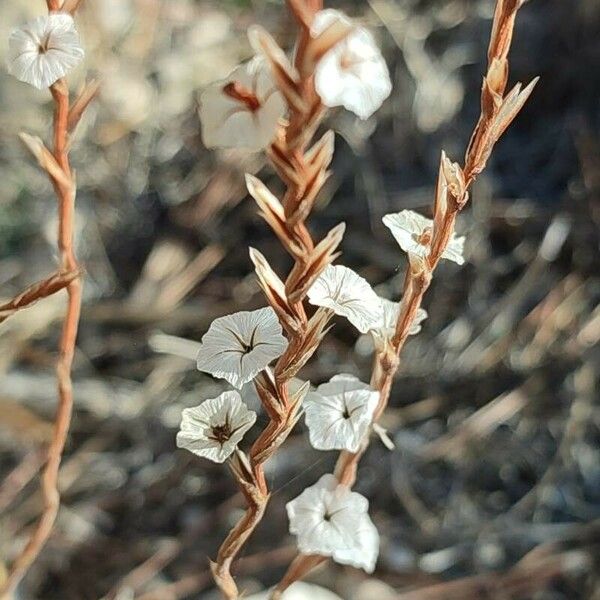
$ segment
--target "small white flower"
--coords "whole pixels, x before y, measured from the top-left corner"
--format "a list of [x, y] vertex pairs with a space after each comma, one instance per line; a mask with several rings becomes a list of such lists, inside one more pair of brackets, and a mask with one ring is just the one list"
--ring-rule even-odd
[[379, 400], [379, 393], [352, 375], [343, 374], [335, 376], [327, 383], [319, 385], [316, 390], [308, 394], [304, 403], [306, 424], [309, 429], [310, 442], [313, 447], [320, 450], [344, 449], [354, 453], [358, 450], [361, 442], [367, 433]]
[[245, 434], [252, 426], [256, 419], [256, 413], [250, 411], [242, 401], [240, 395], [237, 391], [226, 391], [217, 397], [206, 400], [197, 407], [183, 409], [180, 430], [177, 435], [176, 442], [178, 447], [186, 449], [198, 456], [204, 457], [218, 463], [224, 462], [233, 452]]
[[225, 316], [214, 320], [203, 338], [197, 357], [197, 368], [214, 376], [225, 379], [232, 385], [238, 389], [251, 380], [271, 362], [286, 350], [288, 343], [282, 332], [282, 328], [273, 309], [269, 307], [249, 312], [244, 311]]
[[[376, 348], [381, 349], [385, 346], [386, 341], [391, 340], [395, 333], [396, 325], [400, 309], [400, 303], [391, 301], [384, 298], [380, 298], [381, 305], [383, 309], [383, 326], [370, 331]], [[415, 335], [421, 331], [421, 324], [428, 316], [427, 312], [423, 309], [419, 308], [409, 330], [409, 335]]]
[[[281, 596], [281, 600], [342, 600], [339, 596], [324, 588], [316, 585], [299, 581], [292, 584]], [[270, 600], [272, 591], [264, 591], [244, 598], [244, 600]]]
[[73, 18], [67, 13], [52, 13], [46, 16], [41, 16], [12, 31], [9, 38], [8, 67], [10, 73], [18, 79], [34, 86], [39, 89], [48, 88], [82, 60], [84, 55]]
[[355, 546], [344, 549], [339, 549], [335, 558], [336, 562], [365, 570], [368, 574], [374, 572], [379, 550], [379, 534], [368, 514], [364, 514], [354, 522], [354, 533], [356, 540]]
[[213, 84], [206, 89], [201, 96], [200, 117], [202, 124], [202, 137], [206, 147], [247, 148], [253, 150], [260, 150], [268, 146], [275, 136], [279, 120], [285, 113], [286, 103], [273, 82], [269, 66], [262, 57], [256, 57], [250, 61], [234, 69], [226, 79]]
[[[429, 254], [432, 235], [433, 221], [413, 211], [404, 210], [397, 213], [391, 213], [383, 216], [383, 223], [389, 228], [397, 242], [404, 251], [425, 259]], [[442, 255], [442, 257], [453, 261], [460, 265], [464, 264], [463, 256], [465, 237], [453, 234], [446, 249]]]
[[[356, 26], [346, 37], [327, 52], [318, 62], [315, 72], [315, 88], [324, 104], [330, 107], [343, 106], [357, 115], [360, 119], [367, 119], [378, 109], [391, 92], [392, 86], [386, 64], [370, 32], [362, 27]], [[326, 9], [317, 13], [311, 26], [311, 36], [317, 37], [337, 20], [350, 25], [352, 21], [341, 12], [333, 9]]]
[[338, 315], [346, 317], [360, 332], [364, 333], [381, 325], [383, 321], [383, 311], [378, 297], [366, 280], [350, 269], [342, 265], [334, 266], [328, 265], [308, 291], [307, 295], [311, 304], [331, 309]]
[[350, 565], [372, 572], [376, 561], [379, 549], [379, 536], [368, 514], [368, 500], [361, 495], [340, 484], [333, 475], [326, 474], [314, 485], [306, 489], [296, 498], [286, 505], [290, 526], [290, 533], [297, 535], [298, 549], [305, 554], [315, 554], [332, 557], [337, 563]]

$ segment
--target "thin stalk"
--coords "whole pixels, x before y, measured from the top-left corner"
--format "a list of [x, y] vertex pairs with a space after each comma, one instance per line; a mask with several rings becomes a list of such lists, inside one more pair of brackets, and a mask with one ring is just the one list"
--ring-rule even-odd
[[[58, 404], [54, 422], [53, 436], [47, 451], [47, 458], [41, 477], [41, 490], [43, 501], [42, 514], [29, 541], [15, 560], [6, 581], [0, 591], [0, 596], [5, 594], [10, 597], [47, 542], [56, 521], [60, 504], [60, 494], [58, 488], [58, 475], [62, 457], [68, 435], [71, 420], [73, 401], [71, 373], [81, 309], [81, 291], [80, 270], [74, 250], [74, 218], [75, 184], [71, 171], [68, 153], [68, 141], [70, 100], [66, 79], [60, 79], [50, 88], [54, 102], [53, 143], [52, 153], [64, 176], [61, 182], [51, 177], [58, 203], [58, 245], [61, 267], [59, 273], [72, 275], [55, 282], [55, 289], [48, 285], [40, 287], [53, 293], [66, 287], [68, 300], [59, 345], [59, 355], [56, 368], [58, 393]], [[49, 10], [57, 10], [56, 3], [48, 1]], [[45, 283], [54, 280], [51, 276]], [[35, 300], [42, 296], [36, 295]]]

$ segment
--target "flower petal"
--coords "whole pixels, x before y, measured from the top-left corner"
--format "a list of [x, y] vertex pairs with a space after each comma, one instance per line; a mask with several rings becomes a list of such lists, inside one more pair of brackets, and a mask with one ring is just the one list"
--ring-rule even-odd
[[[207, 458], [215, 462], [222, 463], [231, 455], [247, 430], [251, 428], [256, 419], [256, 413], [248, 409], [241, 399], [240, 394], [236, 391], [227, 391], [215, 398], [207, 399], [198, 406], [184, 409], [182, 413], [181, 426], [176, 438], [176, 443], [178, 447], [186, 449], [198, 456]], [[227, 426], [230, 434], [227, 439], [222, 441], [215, 439], [213, 428]]]
[[337, 314], [345, 317], [362, 333], [380, 325], [383, 319], [383, 312], [378, 298], [366, 280], [350, 269], [342, 265], [334, 266], [329, 265], [311, 287], [308, 291], [308, 299], [312, 304], [329, 308]]
[[282, 334], [282, 328], [273, 309], [268, 307], [251, 312], [243, 311], [219, 318], [213, 322], [204, 336], [197, 357], [197, 368], [214, 376], [225, 379], [238, 389], [251, 380], [284, 352], [288, 344], [287, 340]]

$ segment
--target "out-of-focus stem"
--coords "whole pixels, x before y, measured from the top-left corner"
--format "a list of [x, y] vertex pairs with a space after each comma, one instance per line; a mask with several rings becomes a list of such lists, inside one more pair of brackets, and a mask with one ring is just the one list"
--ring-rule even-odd
[[[53, 128], [53, 154], [64, 175], [64, 181], [53, 181], [58, 203], [58, 246], [62, 272], [75, 274], [66, 285], [68, 300], [59, 346], [59, 356], [56, 369], [58, 393], [58, 404], [54, 424], [53, 437], [47, 452], [47, 460], [42, 473], [41, 490], [44, 504], [42, 514], [28, 543], [15, 560], [0, 595], [11, 595], [41, 551], [48, 539], [55, 523], [60, 504], [60, 494], [58, 488], [58, 475], [61, 461], [70, 426], [73, 402], [71, 373], [81, 308], [81, 292], [80, 271], [73, 248], [75, 186], [69, 162], [68, 146], [69, 91], [66, 80], [60, 79], [50, 88], [55, 106]], [[56, 3], [49, 0], [48, 4], [49, 10], [57, 10]]]

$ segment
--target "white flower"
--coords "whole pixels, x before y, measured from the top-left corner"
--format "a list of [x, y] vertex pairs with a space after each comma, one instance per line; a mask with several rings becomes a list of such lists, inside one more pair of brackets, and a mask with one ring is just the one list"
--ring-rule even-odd
[[225, 379], [232, 385], [238, 389], [251, 380], [271, 362], [285, 351], [288, 343], [282, 332], [282, 328], [273, 309], [268, 307], [250, 312], [242, 311], [214, 320], [203, 338], [197, 357], [197, 366], [199, 370], [210, 373], [214, 376]]
[[84, 55], [73, 18], [67, 13], [52, 13], [46, 16], [41, 16], [14, 30], [9, 37], [8, 66], [9, 72], [21, 81], [28, 83], [39, 89], [48, 88], [82, 60]]
[[[292, 584], [281, 596], [281, 600], [342, 600], [339, 596], [324, 588], [316, 585], [299, 581]], [[270, 600], [272, 591], [266, 591], [243, 598], [245, 600]]]
[[345, 549], [339, 549], [334, 559], [341, 564], [346, 564], [354, 567], [364, 569], [368, 574], [374, 571], [378, 556], [379, 546], [379, 534], [368, 514], [363, 514], [354, 522], [354, 534], [356, 541], [355, 546]]
[[[383, 326], [370, 331], [376, 348], [381, 349], [385, 346], [386, 341], [391, 340], [395, 333], [396, 325], [400, 309], [400, 303], [391, 301], [384, 298], [380, 298], [381, 305], [383, 309]], [[428, 316], [427, 312], [422, 308], [418, 308], [417, 312], [409, 330], [409, 335], [415, 335], [421, 331], [421, 324]]]
[[[330, 107], [343, 106], [362, 119], [367, 119], [378, 109], [391, 92], [392, 86], [386, 64], [370, 32], [363, 28], [356, 26], [346, 37], [330, 49], [318, 62], [315, 71], [315, 88], [324, 104]], [[317, 13], [311, 25], [311, 35], [316, 38], [336, 21], [351, 24], [350, 19], [338, 10], [326, 9]]]
[[354, 453], [358, 450], [361, 442], [367, 433], [379, 400], [379, 393], [352, 375], [336, 375], [327, 383], [319, 385], [316, 390], [308, 394], [304, 403], [306, 424], [309, 429], [310, 442], [313, 447], [320, 450], [344, 449]]
[[381, 325], [383, 321], [383, 312], [379, 299], [366, 280], [350, 269], [342, 265], [334, 266], [328, 265], [308, 291], [307, 295], [310, 302], [314, 305], [329, 308], [339, 315], [346, 317], [360, 332], [364, 333]]
[[316, 484], [306, 489], [296, 498], [286, 505], [290, 526], [290, 533], [297, 535], [298, 549], [305, 554], [315, 554], [332, 557], [337, 563], [348, 564], [372, 573], [379, 550], [379, 536], [368, 514], [368, 500], [361, 495], [340, 484], [333, 475], [328, 474], [321, 477]]
[[238, 147], [259, 150], [265, 148], [274, 138], [280, 118], [284, 115], [286, 107], [285, 101], [272, 80], [269, 66], [263, 58], [257, 57], [234, 69], [227, 78], [208, 87], [201, 96], [200, 117], [202, 124], [202, 137], [206, 147]]
[[[402, 249], [406, 252], [424, 258], [428, 256], [430, 249], [430, 244], [432, 235], [433, 221], [413, 211], [405, 210], [396, 213], [387, 214], [383, 218], [383, 223], [387, 226]], [[464, 264], [463, 252], [465, 239], [463, 235], [459, 237], [453, 234], [446, 249], [441, 256], [453, 261], [460, 265]]]
[[237, 391], [226, 391], [217, 397], [206, 400], [197, 407], [183, 409], [180, 430], [177, 435], [176, 442], [178, 447], [186, 449], [199, 456], [207, 458], [218, 463], [224, 462], [233, 452], [247, 430], [251, 428], [256, 419], [256, 413], [250, 411], [242, 401], [240, 395]]

